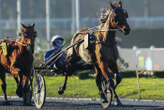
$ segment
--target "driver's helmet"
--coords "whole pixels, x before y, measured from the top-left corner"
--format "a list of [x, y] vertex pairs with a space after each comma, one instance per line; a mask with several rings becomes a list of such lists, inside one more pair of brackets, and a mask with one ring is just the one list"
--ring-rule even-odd
[[61, 47], [63, 43], [64, 39], [63, 37], [59, 35], [56, 35], [52, 37], [51, 42], [52, 46], [55, 47]]

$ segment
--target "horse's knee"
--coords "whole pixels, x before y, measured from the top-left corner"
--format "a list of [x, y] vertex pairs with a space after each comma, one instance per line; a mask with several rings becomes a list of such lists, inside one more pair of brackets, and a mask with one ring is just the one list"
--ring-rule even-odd
[[20, 70], [19, 68], [16, 68], [12, 66], [11, 65], [10, 70], [11, 74], [15, 77], [18, 77]]
[[107, 82], [107, 88], [108, 88], [112, 87], [113, 89], [114, 85], [114, 81], [111, 79], [110, 78]]

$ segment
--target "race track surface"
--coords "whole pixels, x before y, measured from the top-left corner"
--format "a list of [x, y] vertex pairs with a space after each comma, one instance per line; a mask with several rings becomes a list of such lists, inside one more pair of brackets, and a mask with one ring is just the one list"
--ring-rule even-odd
[[[101, 107], [100, 101], [99, 100], [85, 99], [79, 99], [63, 98], [47, 98], [45, 104], [41, 110], [104, 110]], [[121, 100], [123, 105], [119, 107], [117, 107], [112, 104], [112, 105], [109, 110], [164, 110], [164, 101], [160, 101], [144, 100], [135, 100], [123, 99]], [[34, 103], [30, 106], [23, 106], [22, 99], [18, 98], [9, 98], [9, 105], [4, 105], [4, 104], [1, 97], [0, 100], [0, 110], [38, 110], [35, 107]]]

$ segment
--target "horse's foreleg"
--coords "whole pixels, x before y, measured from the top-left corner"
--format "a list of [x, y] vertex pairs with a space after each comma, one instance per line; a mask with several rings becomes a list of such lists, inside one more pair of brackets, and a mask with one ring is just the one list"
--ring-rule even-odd
[[100, 61], [99, 60], [98, 64], [102, 74], [106, 80], [108, 85], [109, 85], [108, 88], [110, 87], [114, 87], [114, 83], [111, 77], [108, 76], [110, 75], [108, 69], [108, 64], [104, 62]]
[[106, 98], [103, 92], [101, 85], [101, 79], [102, 79], [100, 75], [101, 75], [101, 71], [98, 66], [97, 63], [94, 67], [96, 74], [96, 84], [98, 88], [99, 92], [102, 102], [105, 102], [106, 100]]
[[[118, 69], [116, 62], [113, 62], [109, 64], [109, 66], [111, 70], [114, 74], [115, 80], [116, 80], [116, 84], [114, 86], [114, 91], [118, 85], [121, 81], [122, 78], [121, 77], [119, 74]], [[115, 105], [121, 105], [121, 103], [116, 93], [114, 94], [114, 98], [115, 100], [114, 101]]]
[[3, 76], [2, 74], [0, 78], [1, 78], [1, 85], [4, 98], [5, 104], [9, 103], [8, 102], [6, 91], [6, 81], [5, 72]]
[[63, 86], [62, 84], [62, 88], [61, 86], [58, 91], [59, 95], [62, 95], [64, 92], [65, 91], [67, 82], [68, 74], [66, 72], [65, 76], [65, 80]]
[[116, 99], [116, 105], [121, 105], [121, 103], [115, 91], [114, 82], [112, 79], [113, 78], [108, 77], [107, 73], [108, 74], [109, 74], [108, 67], [107, 63], [102, 62], [98, 64], [100, 65], [99, 66], [101, 70], [102, 74], [107, 81], [107, 88], [109, 89], [110, 88], [111, 89], [113, 94], [114, 94], [114, 98]]

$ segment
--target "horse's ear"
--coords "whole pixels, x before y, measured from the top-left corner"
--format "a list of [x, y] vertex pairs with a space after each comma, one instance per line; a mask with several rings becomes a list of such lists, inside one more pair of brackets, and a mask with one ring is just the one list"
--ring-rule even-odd
[[118, 4], [121, 9], [122, 7], [122, 2], [120, 0]]
[[22, 23], [20, 28], [22, 32], [23, 31], [24, 32], [25, 31], [27, 27], [23, 24]]
[[35, 25], [35, 23], [34, 23], [30, 26], [34, 27]]
[[23, 28], [23, 29], [27, 27], [23, 24], [21, 24], [21, 28]]
[[110, 9], [114, 9], [115, 7], [111, 2], [110, 5]]

